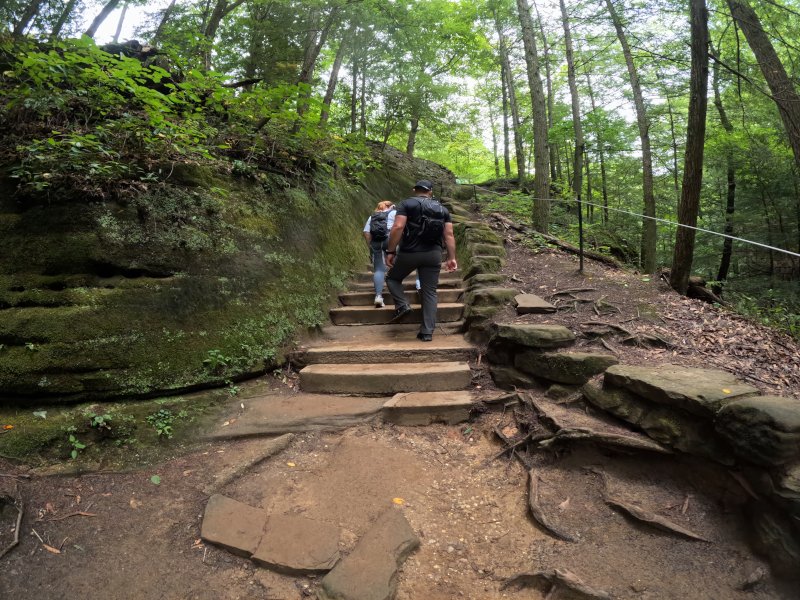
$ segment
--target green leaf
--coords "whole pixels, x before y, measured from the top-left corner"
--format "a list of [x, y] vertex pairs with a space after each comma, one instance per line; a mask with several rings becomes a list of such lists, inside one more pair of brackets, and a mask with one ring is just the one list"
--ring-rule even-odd
[[158, 475], [152, 475], [150, 479], [151, 483], [155, 484], [156, 485], [160, 485], [161, 481], [160, 476]]
[[78, 452], [77, 450], [73, 449], [71, 452], [71, 457], [73, 460], [77, 458]]

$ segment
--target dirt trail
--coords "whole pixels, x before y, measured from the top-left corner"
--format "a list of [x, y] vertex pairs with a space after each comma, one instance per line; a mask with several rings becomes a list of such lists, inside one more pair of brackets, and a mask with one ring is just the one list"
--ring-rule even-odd
[[[586, 447], [535, 455], [543, 509], [579, 541], [572, 543], [555, 540], [532, 523], [527, 514], [526, 470], [515, 460], [493, 458], [501, 448], [492, 429], [515, 427], [510, 412], [486, 412], [471, 423], [456, 426], [400, 427], [377, 423], [361, 425], [340, 432], [299, 434], [286, 451], [260, 465], [220, 491], [243, 502], [278, 512], [294, 512], [342, 526], [344, 551], [350, 550], [375, 514], [397, 499], [422, 543], [399, 574], [398, 600], [545, 598], [544, 590], [501, 588], [504, 581], [518, 573], [553, 568], [568, 568], [593, 588], [605, 590], [615, 598], [668, 599], [796, 599], [796, 590], [766, 579], [747, 592], [736, 589], [750, 574], [766, 566], [746, 545], [747, 524], [739, 511], [745, 492], [729, 474], [695, 459], [618, 453]], [[199, 540], [200, 524], [213, 474], [250, 456], [263, 440], [201, 442], [191, 452], [139, 471], [21, 479], [17, 482], [26, 506], [20, 545], [1, 560], [0, 599], [103, 598], [292, 599], [313, 596], [317, 578], [280, 576]], [[661, 327], [679, 343], [686, 324], [664, 318], [678, 310], [707, 316], [709, 308], [665, 294], [655, 282], [588, 263], [585, 275], [576, 275], [573, 257], [547, 250], [535, 256], [513, 243], [505, 273], [516, 278], [509, 285], [546, 296], [566, 287], [593, 287], [618, 309], [601, 317], [625, 322], [629, 329]], [[604, 470], [616, 494], [631, 498], [711, 539], [710, 543], [691, 541], [641, 527], [602, 502], [600, 478], [585, 467]], [[689, 350], [686, 343], [670, 350], [631, 348], [613, 343], [623, 362], [679, 362], [701, 367], [708, 357]], [[578, 331], [583, 322], [599, 318], [589, 302], [537, 321], [562, 323]], [[795, 383], [770, 377], [770, 370], [753, 356], [749, 373], [763, 380], [766, 390], [786, 393]], [[475, 364], [474, 386], [492, 387], [483, 365]], [[0, 459], [0, 474], [21, 473], [22, 469]], [[734, 317], [716, 315], [718, 324], [727, 318], [740, 327], [754, 327]], [[247, 402], [247, 384], [232, 406]], [[534, 319], [508, 313], [503, 318], [522, 321]]]

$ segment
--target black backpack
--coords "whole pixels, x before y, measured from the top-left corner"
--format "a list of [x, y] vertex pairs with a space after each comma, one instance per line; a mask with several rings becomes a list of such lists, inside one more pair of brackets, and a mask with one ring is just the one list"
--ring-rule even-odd
[[444, 234], [446, 213], [439, 201], [433, 198], [426, 198], [420, 201], [420, 217], [418, 223], [416, 238], [426, 244], [442, 244]]
[[377, 211], [372, 214], [370, 224], [370, 233], [372, 241], [382, 241], [388, 239], [388, 219], [389, 211]]

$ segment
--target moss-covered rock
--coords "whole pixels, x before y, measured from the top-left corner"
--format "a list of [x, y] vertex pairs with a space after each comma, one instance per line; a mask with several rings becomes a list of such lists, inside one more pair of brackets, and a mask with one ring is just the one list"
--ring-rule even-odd
[[566, 352], [558, 353], [546, 352], [526, 351], [516, 355], [514, 363], [515, 367], [527, 373], [553, 382], [576, 385], [585, 383], [593, 376], [603, 372], [610, 366], [620, 362], [613, 355], [579, 352]]
[[358, 182], [318, 173], [315, 180], [294, 180], [278, 175], [241, 179], [205, 166], [177, 164], [166, 181], [147, 184], [123, 201], [91, 202], [65, 194], [57, 203], [19, 203], [8, 194], [0, 198], [0, 402], [40, 400], [53, 402], [108, 399], [167, 393], [220, 383], [234, 377], [260, 372], [281, 360], [282, 352], [297, 332], [323, 324], [334, 291], [342, 287], [350, 271], [363, 263], [362, 223], [380, 198], [399, 199], [421, 174], [393, 165], [371, 172]]

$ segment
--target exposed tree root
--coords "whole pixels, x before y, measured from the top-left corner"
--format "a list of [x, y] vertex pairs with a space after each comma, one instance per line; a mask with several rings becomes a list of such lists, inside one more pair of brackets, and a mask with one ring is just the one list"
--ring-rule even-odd
[[611, 595], [604, 591], [594, 589], [587, 585], [573, 573], [565, 568], [519, 574], [509, 579], [500, 586], [501, 590], [514, 586], [518, 588], [527, 587], [534, 587], [546, 593], [545, 599], [552, 598], [559, 588], [567, 588], [575, 598], [599, 600], [611, 600]]
[[539, 502], [538, 495], [538, 489], [539, 477], [531, 468], [528, 473], [528, 503], [531, 515], [538, 524], [550, 534], [559, 539], [570, 542], [577, 542], [575, 537], [562, 531], [551, 523], [549, 519], [545, 514]]

